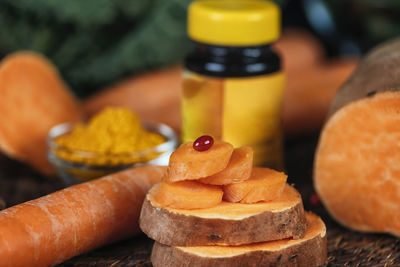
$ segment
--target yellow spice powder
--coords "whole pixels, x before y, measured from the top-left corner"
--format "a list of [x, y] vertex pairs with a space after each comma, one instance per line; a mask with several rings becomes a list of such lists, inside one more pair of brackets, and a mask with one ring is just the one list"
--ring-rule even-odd
[[[157, 153], [144, 153], [133, 157], [132, 153], [138, 152], [152, 148], [165, 142], [165, 138], [159, 134], [147, 131], [142, 127], [138, 116], [130, 110], [126, 108], [108, 107], [103, 110], [92, 118], [87, 124], [77, 124], [70, 133], [58, 137], [55, 142], [58, 146], [66, 149], [58, 149], [54, 152], [64, 160], [80, 163], [84, 163], [98, 165], [111, 165], [130, 164], [138, 162], [144, 162], [156, 157]], [[86, 154], [75, 151], [88, 152], [92, 152]], [[96, 153], [95, 157], [90, 153]]]

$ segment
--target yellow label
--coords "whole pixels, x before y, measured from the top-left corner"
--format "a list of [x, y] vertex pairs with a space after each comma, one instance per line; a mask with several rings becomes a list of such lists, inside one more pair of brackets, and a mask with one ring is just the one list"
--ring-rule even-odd
[[212, 78], [190, 73], [185, 75], [183, 85], [182, 108], [183, 119], [182, 126], [182, 138], [184, 142], [193, 140], [202, 135], [207, 134], [231, 143], [236, 147], [243, 146], [251, 146], [255, 153], [254, 157], [255, 165], [264, 166], [280, 169], [282, 168], [282, 128], [281, 120], [284, 79], [283, 73], [279, 72], [271, 74], [247, 78], [230, 78], [222, 79]]
[[282, 139], [281, 120], [284, 78], [283, 73], [277, 73], [273, 74], [249, 78], [233, 78], [225, 79], [224, 85], [223, 116], [223, 130], [222, 139], [232, 143], [235, 147], [248, 145], [254, 148], [254, 160], [256, 165], [264, 165], [280, 169], [282, 168]]

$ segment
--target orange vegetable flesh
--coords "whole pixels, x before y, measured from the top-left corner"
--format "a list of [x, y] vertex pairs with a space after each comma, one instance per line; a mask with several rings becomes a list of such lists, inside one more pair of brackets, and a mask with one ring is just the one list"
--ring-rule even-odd
[[241, 147], [234, 149], [234, 150], [227, 166], [224, 170], [211, 176], [199, 179], [198, 181], [206, 184], [221, 185], [226, 185], [228, 184], [242, 182], [250, 178], [251, 173], [253, 165], [253, 152], [252, 148], [248, 147]]
[[210, 208], [215, 206], [222, 202], [223, 191], [220, 187], [212, 185], [208, 185], [204, 184], [194, 181], [181, 181], [177, 182], [171, 183], [162, 182], [159, 187], [158, 191], [154, 197], [162, 206], [179, 209], [185, 209], [189, 210], [194, 209]]
[[10, 55], [3, 59], [0, 65], [0, 113], [2, 117], [2, 121], [0, 125], [0, 148], [11, 157], [27, 162], [38, 170], [45, 174], [52, 174], [53, 170], [47, 160], [47, 150], [46, 139], [49, 129], [59, 123], [70, 122], [74, 122], [82, 120], [82, 116], [79, 104], [63, 82], [56, 69], [47, 59], [38, 54], [31, 52], [19, 52]]
[[142, 203], [149, 188], [155, 183], [160, 181], [166, 167], [154, 166], [145, 166], [132, 169], [64, 189], [46, 196], [0, 211], [0, 267], [23, 266], [51, 266], [75, 256], [114, 241], [127, 238], [139, 232], [138, 221]]
[[333, 217], [342, 224], [355, 230], [374, 232], [387, 232], [400, 237], [400, 152], [400, 92], [385, 92], [347, 104], [332, 115], [322, 131], [315, 157], [314, 176], [314, 184], [317, 192], [325, 206]]
[[194, 180], [212, 175], [221, 171], [227, 166], [233, 151], [233, 145], [220, 141], [216, 141], [211, 148], [205, 151], [196, 151], [193, 147], [193, 142], [188, 142], [181, 145], [177, 150], [173, 152], [170, 158], [169, 165], [164, 181], [169, 182], [175, 182], [185, 180]]
[[261, 201], [270, 201], [275, 199], [279, 197], [283, 190], [286, 183], [287, 176], [283, 172], [279, 172], [268, 168], [253, 168], [253, 170], [250, 179], [243, 182], [223, 186], [224, 194], [224, 199], [230, 202], [251, 203], [255, 203]]

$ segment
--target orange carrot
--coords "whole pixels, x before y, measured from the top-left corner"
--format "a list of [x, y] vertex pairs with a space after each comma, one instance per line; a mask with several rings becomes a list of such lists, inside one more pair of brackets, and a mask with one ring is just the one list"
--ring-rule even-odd
[[46, 139], [48, 132], [54, 125], [65, 122], [74, 122], [82, 119], [80, 107], [73, 95], [71, 94], [59, 75], [56, 69], [47, 59], [40, 55], [32, 52], [20, 52], [8, 56], [1, 61], [0, 68], [0, 113], [2, 117], [2, 121], [0, 125], [0, 147], [7, 155], [28, 163], [45, 174], [52, 174], [53, 170], [47, 160], [46, 153], [47, 148]]
[[221, 188], [217, 186], [204, 184], [194, 181], [178, 181], [180, 182], [170, 183], [162, 182], [155, 196], [154, 196], [157, 201], [164, 206], [179, 209], [191, 209], [210, 208], [219, 204], [222, 200], [223, 192]]
[[251, 203], [255, 203], [261, 201], [270, 201], [275, 199], [279, 197], [283, 190], [286, 183], [287, 175], [282, 172], [280, 172], [267, 168], [254, 168], [251, 175], [250, 179], [240, 183], [237, 183], [224, 186], [224, 199], [230, 202]]
[[225, 169], [228, 164], [233, 151], [233, 146], [228, 143], [220, 141], [216, 141], [211, 148], [205, 151], [196, 151], [193, 147], [193, 142], [188, 142], [183, 144], [175, 151], [172, 154], [169, 161], [169, 165], [164, 181], [169, 182], [173, 182], [185, 180], [195, 180], [215, 174]]
[[9, 208], [0, 212], [0, 266], [4, 267], [29, 266], [50, 266], [66, 260], [74, 256], [88, 251], [108, 243], [129, 237], [139, 232], [138, 221], [142, 203], [146, 193], [153, 184], [161, 180], [166, 168], [157, 166], [144, 166], [114, 174], [82, 184], [70, 187], [46, 196]]
[[253, 152], [252, 148], [248, 147], [241, 147], [234, 149], [234, 150], [227, 166], [224, 170], [211, 176], [199, 179], [198, 181], [206, 184], [221, 185], [226, 185], [228, 184], [242, 182], [246, 180], [250, 177], [253, 165]]

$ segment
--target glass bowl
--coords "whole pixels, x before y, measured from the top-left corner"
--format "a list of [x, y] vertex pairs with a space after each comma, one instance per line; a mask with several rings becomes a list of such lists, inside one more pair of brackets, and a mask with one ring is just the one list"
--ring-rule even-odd
[[[157, 133], [163, 136], [166, 141], [158, 146], [140, 151], [131, 153], [107, 155], [111, 162], [100, 163], [105, 156], [99, 153], [75, 150], [60, 146], [55, 141], [56, 138], [68, 133], [73, 129], [74, 124], [69, 123], [65, 123], [53, 127], [49, 132], [47, 139], [48, 147], [48, 158], [50, 162], [55, 168], [58, 175], [66, 185], [70, 185], [79, 183], [103, 176], [125, 169], [137, 166], [149, 164], [162, 165], [168, 165], [169, 157], [176, 147], [178, 142], [177, 137], [173, 130], [168, 126], [164, 124], [148, 123], [144, 123], [144, 128], [149, 131]], [[66, 153], [73, 153], [74, 157], [79, 157], [80, 162], [74, 162], [61, 156]]]

